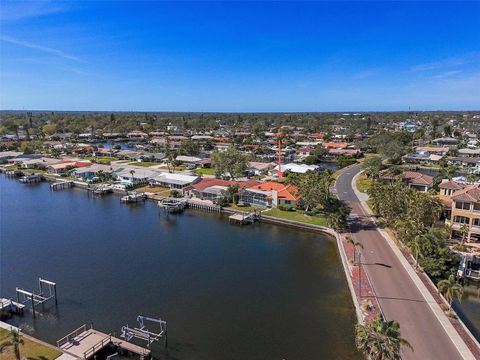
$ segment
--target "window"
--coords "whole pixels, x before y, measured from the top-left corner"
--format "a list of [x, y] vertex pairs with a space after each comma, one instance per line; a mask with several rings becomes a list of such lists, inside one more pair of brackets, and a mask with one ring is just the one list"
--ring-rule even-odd
[[455, 205], [456, 209], [469, 210], [470, 210], [470, 203], [466, 202], [455, 202]]
[[480, 228], [480, 218], [474, 218], [476, 219], [472, 219], [472, 225], [475, 226], [479, 226]]
[[480, 203], [474, 203], [474, 211], [476, 211], [480, 212]]
[[468, 224], [470, 223], [469, 218], [462, 216], [456, 216], [454, 217], [454, 221], [455, 223], [464, 224]]

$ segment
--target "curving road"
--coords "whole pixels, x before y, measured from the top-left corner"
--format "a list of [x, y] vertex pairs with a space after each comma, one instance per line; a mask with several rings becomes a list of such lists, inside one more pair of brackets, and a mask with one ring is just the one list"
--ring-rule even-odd
[[374, 221], [364, 210], [352, 187], [352, 180], [355, 175], [360, 172], [360, 165], [356, 165], [347, 169], [338, 177], [335, 187], [338, 197], [349, 205], [352, 210], [353, 220], [351, 226], [352, 236], [363, 244], [362, 257], [362, 264], [372, 283], [382, 309], [387, 319], [399, 321], [401, 328], [401, 334], [413, 345], [414, 351], [403, 349], [402, 359], [437, 359], [454, 360], [463, 358], [442, 326], [413, 281], [385, 239], [378, 230]]

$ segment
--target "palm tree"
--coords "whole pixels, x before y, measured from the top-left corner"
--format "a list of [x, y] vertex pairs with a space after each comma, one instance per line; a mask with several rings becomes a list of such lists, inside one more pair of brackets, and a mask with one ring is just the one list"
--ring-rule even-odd
[[463, 288], [456, 280], [454, 275], [450, 275], [448, 279], [446, 279], [439, 281], [437, 286], [439, 290], [449, 303], [449, 309], [451, 309], [452, 305], [454, 299], [461, 301], [463, 294]]
[[393, 320], [389, 321], [386, 321], [379, 315], [368, 324], [356, 324], [356, 343], [357, 349], [363, 352], [368, 358], [379, 360], [401, 360], [401, 347], [405, 346], [413, 350], [413, 349], [409, 342], [401, 336], [399, 323]]
[[357, 247], [361, 249], [363, 249], [364, 248], [362, 244], [358, 241], [357, 241], [350, 237], [346, 237], [346, 242], [353, 245], [354, 247], [354, 257], [353, 261], [354, 265], [356, 263], [356, 259]]
[[465, 239], [470, 230], [468, 224], [464, 223], [459, 229], [460, 233], [462, 234], [462, 238], [461, 242], [462, 246], [465, 242]]
[[418, 268], [418, 261], [419, 257], [422, 258], [423, 258], [422, 247], [421, 248], [420, 236], [417, 236], [407, 244], [411, 252], [415, 254], [415, 268]]
[[25, 344], [19, 333], [17, 330], [12, 329], [10, 332], [10, 339], [6, 341], [3, 342], [0, 347], [0, 353], [4, 348], [8, 346], [13, 346], [16, 360], [20, 360], [21, 358], [20, 349], [20, 345], [21, 345]]
[[130, 170], [130, 174], [132, 175], [132, 183], [134, 183], [134, 178], [135, 170], [131, 169], [133, 170]]

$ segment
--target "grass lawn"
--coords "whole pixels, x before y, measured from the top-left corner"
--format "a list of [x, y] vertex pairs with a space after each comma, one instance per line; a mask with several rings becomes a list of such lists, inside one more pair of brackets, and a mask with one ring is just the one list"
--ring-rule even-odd
[[372, 185], [372, 181], [364, 174], [362, 174], [357, 178], [356, 183], [357, 188], [360, 192], [367, 193], [369, 189], [370, 189]]
[[194, 172], [199, 175], [215, 175], [215, 169], [213, 168], [199, 168], [194, 171]]
[[305, 215], [304, 211], [296, 210], [298, 211], [284, 211], [277, 209], [272, 209], [262, 213], [262, 214], [274, 217], [290, 220], [316, 225], [322, 226], [326, 226], [326, 219], [321, 216], [313, 216]]
[[147, 186], [149, 185], [141, 187], [135, 189], [135, 191], [140, 192], [148, 192], [166, 196], [169, 196], [171, 189], [163, 187], [157, 186]]
[[[24, 344], [20, 346], [20, 351], [21, 357], [34, 360], [51, 360], [55, 359], [61, 355], [61, 352], [55, 349], [23, 337]], [[13, 346], [6, 346], [1, 353], [1, 360], [15, 360], [15, 354], [14, 356]], [[5, 329], [0, 329], [0, 347], [5, 343], [9, 341], [10, 336], [10, 332]]]
[[134, 161], [136, 162], [130, 162], [129, 165], [144, 167], [148, 167], [156, 165], [158, 165], [161, 163], [153, 162], [140, 162]]
[[86, 157], [85, 159], [99, 164], [110, 165], [111, 162], [119, 160], [118, 158], [114, 157], [102, 156], [98, 156], [100, 157]]
[[228, 207], [228, 208], [240, 211], [248, 212], [257, 211], [261, 211], [266, 209], [265, 207], [259, 206], [239, 206], [235, 204], [230, 204]]

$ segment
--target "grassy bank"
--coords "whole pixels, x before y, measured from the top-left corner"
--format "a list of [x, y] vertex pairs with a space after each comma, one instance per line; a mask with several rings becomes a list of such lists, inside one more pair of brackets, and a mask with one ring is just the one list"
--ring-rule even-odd
[[356, 184], [358, 191], [365, 193], [367, 193], [370, 189], [372, 185], [372, 181], [363, 173], [357, 177]]
[[[51, 347], [46, 346], [38, 342], [29, 339], [22, 336], [24, 343], [23, 345], [20, 345], [20, 350], [21, 358], [26, 358], [30, 360], [51, 360], [55, 359], [61, 355], [61, 352]], [[15, 356], [12, 344], [8, 346], [10, 338], [10, 332], [5, 329], [0, 329], [0, 338], [1, 358], [3, 360], [15, 360]]]
[[261, 211], [266, 209], [265, 207], [259, 206], [240, 206], [233, 204], [229, 204], [228, 207], [229, 209], [241, 211], [246, 212]]
[[277, 209], [273, 209], [263, 212], [264, 215], [295, 221], [316, 225], [322, 226], [326, 226], [326, 219], [322, 216], [313, 216], [307, 215], [302, 211], [299, 210], [295, 211], [284, 211]]

